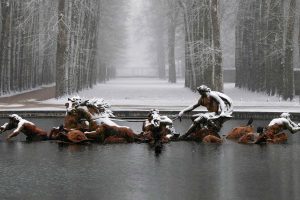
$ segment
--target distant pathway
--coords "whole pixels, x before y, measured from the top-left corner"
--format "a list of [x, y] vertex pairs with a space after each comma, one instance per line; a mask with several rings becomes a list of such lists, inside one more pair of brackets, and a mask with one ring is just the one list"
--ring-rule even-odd
[[[112, 105], [114, 110], [143, 110], [153, 108], [158, 108], [162, 110], [180, 110], [187, 106], [195, 103], [199, 99], [199, 94], [193, 92], [189, 89], [184, 87], [184, 81], [180, 80], [175, 84], [171, 84], [164, 80], [152, 78], [118, 78], [120, 79], [111, 80], [104, 84], [99, 84], [90, 89], [74, 94], [86, 98], [103, 98]], [[235, 110], [246, 111], [266, 111], [271, 112], [276, 111], [280, 112], [284, 111], [291, 112], [300, 112], [299, 97], [296, 97], [294, 101], [283, 101], [278, 97], [271, 97], [261, 93], [256, 93], [241, 89], [235, 88], [233, 83], [227, 83], [223, 85], [225, 93], [233, 99]], [[60, 99], [55, 99], [55, 87], [47, 87], [20, 94], [9, 97], [0, 98], [0, 110], [59, 110], [64, 109], [64, 104], [66, 101], [67, 96]]]
[[42, 101], [56, 97], [55, 96], [55, 86], [51, 86], [53, 87], [46, 87], [23, 93], [7, 97], [0, 97], [0, 110], [3, 109], [21, 109], [30, 108], [49, 107], [56, 107], [59, 105], [55, 104], [46, 104], [36, 102], [38, 101]]
[[55, 96], [55, 86], [51, 87], [47, 87], [39, 89], [24, 93], [8, 97], [0, 97], [0, 102], [3, 103], [9, 103], [13, 102], [16, 103], [23, 102], [27, 100], [34, 99], [40, 101], [41, 101], [56, 97]]

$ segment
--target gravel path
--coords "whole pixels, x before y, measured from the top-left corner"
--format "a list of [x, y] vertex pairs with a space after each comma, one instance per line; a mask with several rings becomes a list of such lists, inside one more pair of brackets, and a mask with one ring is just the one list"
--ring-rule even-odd
[[55, 97], [55, 86], [51, 86], [53, 87], [45, 87], [31, 91], [7, 97], [0, 97], [0, 110], [3, 109], [28, 109], [32, 108], [49, 107], [53, 107], [64, 108], [64, 106], [60, 106], [56, 104], [45, 104], [38, 101], [44, 101]]

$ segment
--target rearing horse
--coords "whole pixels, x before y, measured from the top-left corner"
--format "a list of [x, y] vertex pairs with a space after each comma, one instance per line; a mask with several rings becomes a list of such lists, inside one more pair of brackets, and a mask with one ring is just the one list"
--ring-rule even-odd
[[64, 128], [67, 129], [75, 129], [83, 131], [88, 130], [90, 130], [90, 126], [96, 126], [95, 122], [94, 124], [90, 124], [91, 121], [92, 123], [92, 116], [88, 113], [82, 108], [79, 108], [81, 101], [82, 100], [78, 97], [71, 97], [73, 98], [68, 98], [68, 102], [65, 104], [66, 108], [66, 114], [64, 118]]
[[110, 112], [105, 110], [105, 107], [102, 107], [103, 110], [97, 109], [99, 108], [95, 104], [88, 100], [83, 102], [79, 101], [72, 99], [68, 99], [68, 103], [66, 103], [67, 110], [67, 114], [65, 118], [65, 124], [66, 128], [71, 127], [79, 128], [79, 130], [84, 130], [87, 137], [98, 142], [105, 143], [116, 143], [133, 142], [136, 137], [136, 135], [130, 128], [126, 127], [120, 126], [110, 120], [109, 115]]
[[91, 100], [87, 100], [79, 104], [80, 107], [85, 109], [85, 110], [91, 114], [93, 121], [94, 121], [99, 125], [105, 124], [109, 126], [113, 126], [118, 127], [127, 128], [129, 127], [121, 126], [120, 126], [111, 120], [110, 117], [115, 117], [110, 109], [110, 105], [107, 103], [102, 99], [93, 99]]

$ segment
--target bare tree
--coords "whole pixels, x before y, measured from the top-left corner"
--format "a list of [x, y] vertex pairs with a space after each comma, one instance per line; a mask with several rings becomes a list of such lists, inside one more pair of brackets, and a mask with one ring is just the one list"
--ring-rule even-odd
[[220, 15], [219, 0], [199, 0], [185, 1], [181, 0], [180, 4], [184, 14], [186, 50], [186, 79], [185, 86], [189, 87], [194, 90], [195, 90], [198, 85], [205, 84], [216, 90], [222, 91], [223, 87], [222, 53], [220, 42]]
[[[0, 28], [1, 32], [0, 37], [0, 95], [36, 88], [43, 85], [56, 83], [56, 97], [73, 93], [83, 89], [91, 87], [99, 81], [105, 80], [109, 76], [113, 76], [114, 68], [112, 67], [110, 71], [107, 66], [113, 66], [117, 59], [121, 54], [119, 49], [124, 49], [124, 36], [125, 27], [121, 17], [125, 16], [125, 1], [93, 0], [56, 0], [52, 1], [42, 0], [25, 0], [19, 1], [5, 0], [1, 0], [0, 9], [1, 18], [0, 23]], [[118, 12], [123, 14], [117, 15]]]
[[253, 91], [265, 91], [268, 95], [273, 95], [277, 94], [281, 96], [285, 99], [292, 99], [294, 95], [293, 52], [295, 17], [296, 0], [283, 1], [279, 0], [271, 0], [265, 1], [251, 0], [249, 1], [240, 1], [237, 20], [238, 18], [236, 33], [236, 68], [237, 72], [236, 81], [236, 86], [239, 87], [247, 88]]
[[175, 43], [176, 33], [177, 19], [179, 11], [179, 1], [175, 0], [166, 0], [168, 5], [169, 10], [168, 11], [168, 55], [169, 75], [169, 82], [174, 83], [176, 83], [176, 75], [175, 56]]

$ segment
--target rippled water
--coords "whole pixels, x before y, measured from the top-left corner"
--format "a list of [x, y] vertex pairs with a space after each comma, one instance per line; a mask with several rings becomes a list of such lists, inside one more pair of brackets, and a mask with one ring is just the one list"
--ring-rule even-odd
[[[283, 145], [242, 145], [227, 141], [221, 145], [210, 145], [192, 142], [174, 142], [165, 145], [162, 153], [157, 157], [147, 144], [131, 144], [99, 145], [95, 144], [84, 146], [77, 145], [61, 146], [54, 142], [44, 142], [26, 143], [21, 135], [11, 142], [3, 141], [4, 134], [0, 139], [0, 189], [1, 199], [131, 199], [147, 199], [151, 200], [162, 199], [180, 200], [185, 199], [226, 199], [230, 200], [237, 199], [300, 199], [300, 135], [290, 135], [288, 143]], [[61, 119], [30, 119], [35, 123], [47, 130], [61, 123]], [[232, 120], [226, 123], [223, 129], [223, 134], [233, 127], [245, 123], [245, 121]], [[191, 121], [185, 120], [181, 123], [176, 122], [175, 127], [180, 133], [185, 131]], [[141, 123], [129, 123], [137, 132], [141, 130]], [[254, 125], [266, 125], [265, 121], [255, 121]], [[1, 118], [0, 123], [4, 122]]]

